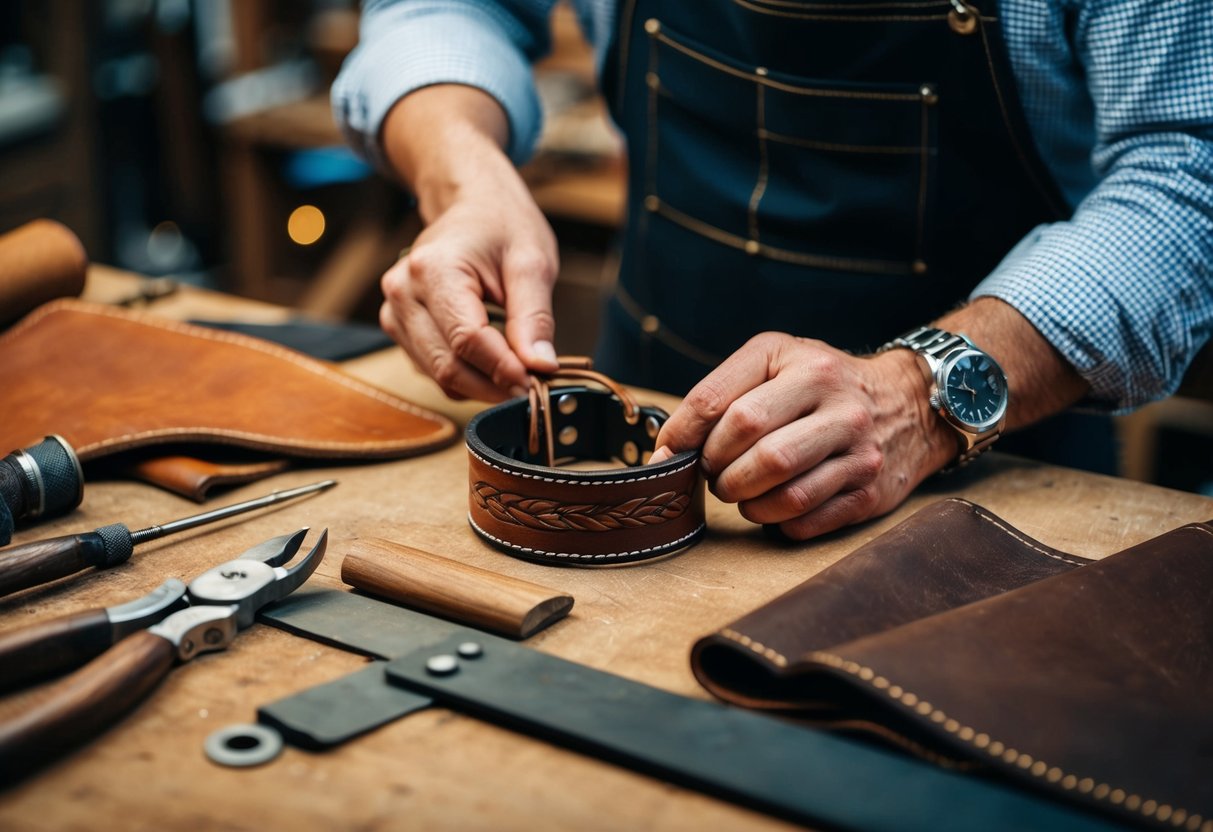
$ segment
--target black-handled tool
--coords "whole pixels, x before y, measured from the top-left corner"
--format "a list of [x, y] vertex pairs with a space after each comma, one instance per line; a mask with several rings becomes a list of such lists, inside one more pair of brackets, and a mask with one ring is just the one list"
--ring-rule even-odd
[[333, 479], [313, 484], [276, 492], [266, 496], [132, 532], [123, 524], [111, 524], [90, 532], [47, 539], [0, 550], [0, 596], [31, 587], [73, 574], [89, 567], [108, 568], [122, 563], [129, 559], [136, 545], [272, 504], [326, 489], [336, 484]]
[[32, 447], [12, 451], [0, 461], [0, 546], [8, 544], [16, 524], [25, 521], [50, 518], [66, 513], [80, 504], [83, 496], [83, 475], [79, 461], [71, 445], [61, 436], [51, 435]]

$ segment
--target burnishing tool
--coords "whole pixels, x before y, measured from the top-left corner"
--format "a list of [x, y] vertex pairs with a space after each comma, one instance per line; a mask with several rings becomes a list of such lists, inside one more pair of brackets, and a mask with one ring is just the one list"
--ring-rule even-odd
[[108, 568], [125, 562], [132, 554], [134, 546], [259, 508], [336, 486], [336, 480], [326, 480], [313, 484], [275, 492], [266, 496], [135, 531], [120, 523], [104, 526], [90, 532], [47, 539], [0, 550], [0, 596], [31, 587], [73, 574], [89, 567]]
[[83, 496], [83, 476], [80, 464], [74, 450], [62, 436], [52, 435], [33, 446], [12, 451], [0, 461], [0, 546], [8, 545], [16, 523], [47, 519], [66, 513], [80, 504]]

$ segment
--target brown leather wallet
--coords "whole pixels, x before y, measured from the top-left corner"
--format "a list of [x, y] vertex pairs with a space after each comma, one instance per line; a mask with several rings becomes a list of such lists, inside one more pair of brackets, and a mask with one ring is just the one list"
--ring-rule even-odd
[[696, 643], [692, 655], [693, 672], [712, 693], [736, 704], [773, 710], [828, 726], [873, 736], [946, 765], [992, 770], [1041, 790], [1139, 824], [1213, 832], [1213, 554], [1213, 524], [1190, 524], [1093, 563], [1039, 543], [978, 505], [953, 499], [934, 503], [793, 590]]
[[[469, 455], [469, 522], [477, 534], [506, 553], [535, 562], [564, 565], [612, 565], [651, 559], [695, 544], [706, 531], [703, 488], [698, 451], [684, 452], [656, 464], [643, 464], [667, 415], [661, 408], [637, 406], [625, 389], [584, 367], [565, 367], [562, 375], [593, 379], [609, 386], [607, 392], [583, 386], [534, 387], [528, 397], [521, 397], [481, 412], [470, 421], [465, 434]], [[574, 461], [615, 459], [626, 468], [579, 470], [561, 466]]]

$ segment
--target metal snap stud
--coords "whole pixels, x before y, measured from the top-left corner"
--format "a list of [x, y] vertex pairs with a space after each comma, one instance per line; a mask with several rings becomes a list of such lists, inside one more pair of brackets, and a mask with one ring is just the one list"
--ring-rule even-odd
[[558, 434], [559, 443], [565, 446], [571, 445], [577, 441], [578, 435], [577, 429], [573, 426], [569, 425], [561, 429]]
[[631, 441], [626, 441], [622, 448], [622, 457], [626, 464], [631, 465], [635, 465], [639, 459], [639, 450], [637, 444]]
[[455, 656], [448, 654], [438, 654], [427, 659], [425, 666], [426, 672], [433, 676], [450, 676], [457, 672], [459, 668], [458, 661]]
[[565, 415], [571, 415], [577, 410], [578, 404], [577, 398], [571, 394], [562, 394], [557, 401], [557, 408], [559, 412]]
[[483, 647], [477, 642], [468, 641], [458, 645], [457, 652], [460, 657], [467, 659], [473, 659], [480, 658], [483, 654]]

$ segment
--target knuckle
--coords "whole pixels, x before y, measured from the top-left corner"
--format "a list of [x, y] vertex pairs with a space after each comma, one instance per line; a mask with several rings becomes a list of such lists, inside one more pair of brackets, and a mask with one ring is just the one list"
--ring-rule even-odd
[[459, 374], [459, 368], [458, 363], [454, 356], [450, 353], [443, 352], [432, 356], [430, 362], [430, 374], [443, 389], [452, 389]]
[[811, 492], [801, 484], [795, 483], [789, 483], [784, 489], [782, 496], [782, 501], [790, 517], [799, 517], [809, 512], [816, 505]]
[[760, 442], [754, 449], [757, 463], [761, 470], [782, 478], [786, 478], [798, 473], [796, 456], [787, 444], [771, 442]]
[[510, 256], [510, 267], [515, 274], [521, 277], [535, 277], [547, 281], [554, 279], [556, 268], [552, 258], [539, 248], [525, 247], [512, 252]]
[[873, 481], [882, 473], [885, 463], [885, 456], [878, 448], [873, 448], [856, 454], [854, 459], [855, 473], [861, 480], [869, 483]]
[[465, 323], [457, 323], [451, 327], [448, 333], [448, 341], [453, 352], [461, 358], [466, 358], [474, 353], [482, 338], [482, 333], [479, 327], [472, 326]]
[[855, 513], [848, 522], [863, 519], [871, 514], [878, 502], [878, 492], [874, 483], [868, 483], [857, 488], [848, 494], [847, 498], [854, 508]]
[[848, 409], [845, 415], [846, 424], [848, 428], [854, 436], [866, 436], [870, 434], [874, 426], [874, 420], [870, 412], [865, 407], [853, 407]]
[[728, 416], [734, 430], [744, 436], [751, 436], [761, 433], [767, 424], [768, 416], [767, 409], [760, 404], [752, 400], [743, 399], [734, 403], [729, 409]]
[[722, 416], [727, 406], [727, 399], [725, 391], [719, 382], [708, 376], [694, 387], [683, 402], [695, 413], [705, 420], [714, 421]]

